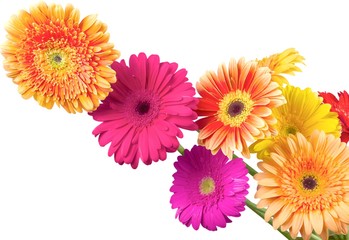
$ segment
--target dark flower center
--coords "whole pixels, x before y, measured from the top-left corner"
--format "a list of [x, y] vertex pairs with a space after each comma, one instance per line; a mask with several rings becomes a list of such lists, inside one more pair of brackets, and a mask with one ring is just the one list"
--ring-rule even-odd
[[142, 101], [138, 103], [135, 110], [136, 110], [136, 111], [139, 115], [143, 115], [149, 112], [150, 107], [150, 103], [147, 101]]
[[303, 188], [306, 190], [314, 190], [317, 186], [318, 185], [316, 179], [313, 178], [315, 177], [309, 176], [305, 177], [304, 177], [302, 181]]
[[295, 135], [297, 133], [297, 129], [293, 127], [289, 127], [286, 129], [286, 133], [288, 134], [292, 134]]
[[234, 117], [241, 114], [244, 109], [244, 104], [242, 102], [238, 101], [236, 101], [232, 102], [229, 106], [228, 110], [228, 114], [232, 117]]
[[62, 61], [62, 57], [58, 55], [55, 55], [53, 58], [53, 59], [56, 63], [60, 63]]

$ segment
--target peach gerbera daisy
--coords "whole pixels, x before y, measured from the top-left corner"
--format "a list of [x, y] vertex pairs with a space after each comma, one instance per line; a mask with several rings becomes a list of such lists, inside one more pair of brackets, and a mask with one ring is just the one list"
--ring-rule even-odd
[[251, 61], [245, 62], [244, 58], [236, 62], [233, 58], [230, 62], [228, 69], [225, 65], [221, 65], [218, 69], [218, 74], [212, 71], [203, 76], [197, 84], [197, 90], [200, 95], [197, 114], [204, 117], [197, 121], [200, 130], [198, 138], [200, 144], [205, 146], [215, 154], [220, 148], [225, 155], [231, 158], [234, 150], [241, 152], [245, 157], [249, 157], [249, 151], [247, 145], [247, 141], [255, 141], [255, 139], [270, 136], [273, 131], [271, 125], [275, 124], [276, 120], [271, 114], [271, 108], [280, 106], [286, 102], [277, 83], [271, 81], [270, 69], [266, 67], [258, 67], [256, 61]]
[[19, 93], [26, 99], [33, 97], [41, 106], [51, 109], [55, 103], [59, 106], [63, 106], [69, 113], [82, 112], [82, 110], [93, 111], [98, 107], [100, 100], [104, 99], [111, 90], [110, 84], [116, 81], [115, 73], [109, 66], [119, 55], [119, 51], [113, 49], [114, 45], [109, 42], [109, 35], [105, 24], [96, 19], [96, 15], [89, 15], [79, 22], [80, 17], [79, 10], [68, 4], [65, 9], [60, 5], [53, 4], [49, 6], [43, 1], [36, 5], [31, 7], [29, 12], [22, 10], [16, 15], [12, 16], [6, 27], [8, 40], [1, 48], [2, 54], [5, 58], [4, 67], [9, 73], [8, 74], [18, 86]]
[[275, 229], [281, 228], [282, 231], [289, 230], [292, 237], [296, 238], [299, 231], [305, 240], [309, 239], [314, 230], [323, 239], [328, 239], [328, 229], [338, 234], [347, 234], [349, 221], [349, 147], [331, 134], [326, 134], [322, 131], [315, 130], [308, 140], [300, 132], [295, 135], [290, 135], [274, 145], [271, 152], [270, 157], [266, 157], [263, 162], [258, 163], [258, 167], [264, 172], [258, 173], [253, 177], [258, 181], [258, 188], [255, 197], [261, 199], [257, 206], [261, 208], [268, 207], [265, 214], [265, 220], [268, 221], [273, 217], [273, 225]]
[[272, 71], [272, 81], [274, 81], [280, 84], [281, 85], [290, 83], [288, 81], [282, 74], [285, 74], [294, 75], [295, 72], [301, 72], [301, 69], [295, 64], [300, 63], [304, 64], [303, 61], [304, 61], [304, 57], [300, 55], [298, 51], [297, 51], [293, 48], [289, 48], [280, 53], [274, 54], [268, 57], [266, 57], [260, 60], [256, 60], [258, 61], [258, 66], [269, 67]]

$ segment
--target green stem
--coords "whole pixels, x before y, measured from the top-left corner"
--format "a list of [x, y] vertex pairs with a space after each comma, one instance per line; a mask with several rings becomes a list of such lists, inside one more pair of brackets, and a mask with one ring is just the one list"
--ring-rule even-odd
[[[263, 219], [264, 219], [264, 211], [261, 211], [261, 210], [257, 208], [256, 204], [255, 204], [248, 199], [246, 199], [246, 205], [254, 212]], [[293, 239], [289, 233], [288, 231], [284, 232], [279, 229], [278, 230], [283, 236], [289, 240], [293, 240]], [[272, 227], [272, 221], [270, 220], [268, 222]]]
[[331, 238], [334, 240], [340, 240], [341, 238], [340, 237], [336, 235], [332, 235]]
[[[257, 171], [253, 169], [250, 165], [245, 162], [245, 164], [247, 168], [250, 175], [253, 176], [257, 173]], [[238, 158], [238, 156], [234, 154], [233, 155], [233, 159]]]
[[178, 149], [176, 150], [182, 155], [184, 155], [184, 149], [182, 145], [179, 145]]
[[310, 239], [311, 240], [322, 240], [320, 237], [313, 233], [312, 232]]
[[247, 168], [249, 173], [252, 177], [258, 172], [245, 162]]

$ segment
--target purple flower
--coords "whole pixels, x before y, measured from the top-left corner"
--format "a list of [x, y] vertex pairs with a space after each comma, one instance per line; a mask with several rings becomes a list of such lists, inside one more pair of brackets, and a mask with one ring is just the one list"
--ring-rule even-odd
[[172, 175], [174, 178], [173, 185], [170, 190], [173, 194], [170, 200], [173, 209], [177, 208], [176, 216], [181, 222], [187, 226], [192, 225], [195, 230], [199, 229], [200, 224], [209, 230], [217, 230], [217, 226], [224, 228], [230, 221], [229, 216], [239, 217], [244, 209], [246, 198], [248, 193], [247, 189], [249, 188], [247, 175], [248, 171], [242, 159], [238, 158], [230, 160], [220, 150], [216, 155], [212, 155], [210, 151], [201, 146], [194, 146], [191, 151], [185, 150], [184, 155], [178, 157], [178, 161], [173, 164], [178, 171]]

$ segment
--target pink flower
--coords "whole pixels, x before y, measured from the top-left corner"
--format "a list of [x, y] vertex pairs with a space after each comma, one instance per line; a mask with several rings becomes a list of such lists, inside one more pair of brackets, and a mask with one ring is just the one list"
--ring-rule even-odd
[[201, 225], [209, 230], [217, 230], [217, 227], [225, 227], [227, 223], [231, 222], [228, 216], [239, 217], [244, 208], [249, 186], [247, 182], [248, 180], [246, 175], [248, 171], [242, 159], [238, 158], [228, 161], [229, 160], [220, 149], [216, 155], [212, 155], [210, 151], [201, 146], [194, 146], [191, 151], [185, 149], [184, 156], [178, 156], [178, 161], [173, 164], [178, 171], [172, 175], [174, 178], [173, 185], [170, 190], [173, 194], [170, 200], [173, 209], [177, 208], [176, 216], [181, 222], [187, 226], [191, 225], [196, 231]]
[[143, 52], [138, 55], [131, 55], [128, 67], [124, 61], [112, 63], [112, 68], [117, 72], [117, 82], [112, 85], [113, 90], [96, 111], [90, 113], [95, 120], [103, 122], [92, 131], [95, 136], [99, 135], [99, 143], [102, 147], [111, 142], [108, 153], [109, 157], [114, 154], [115, 161], [120, 164], [131, 164], [132, 168], [137, 168], [140, 159], [147, 165], [157, 161], [166, 159], [166, 152], [175, 152], [179, 146], [178, 137], [182, 138], [183, 134], [180, 128], [191, 130], [195, 130], [198, 128], [194, 122], [198, 115], [194, 112], [198, 100], [194, 98], [195, 90], [186, 77], [187, 72], [184, 68], [177, 71], [177, 63], [160, 62], [158, 55], [152, 55], [148, 58]]

